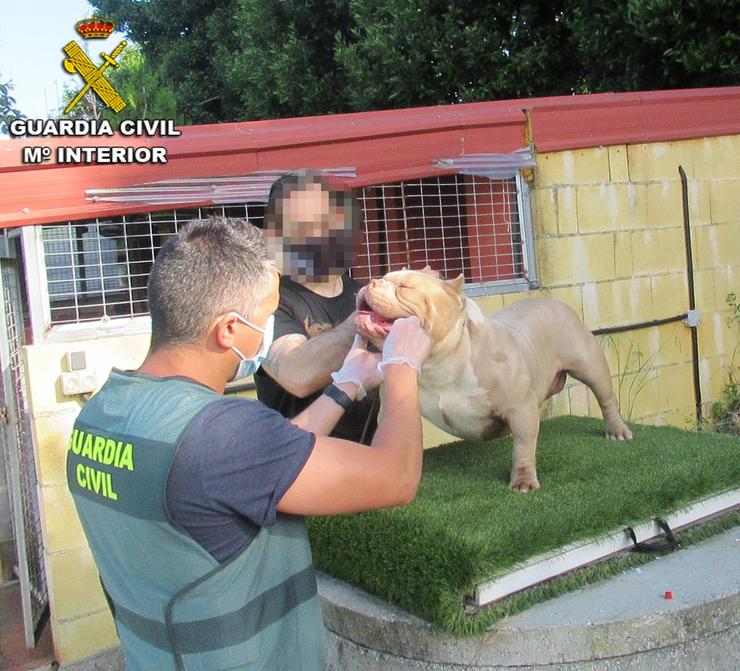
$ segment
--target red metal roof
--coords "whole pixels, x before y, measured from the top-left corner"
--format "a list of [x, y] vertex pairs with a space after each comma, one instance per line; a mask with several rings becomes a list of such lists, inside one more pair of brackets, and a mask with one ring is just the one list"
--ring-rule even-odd
[[[443, 173], [431, 163], [436, 159], [483, 153], [511, 152], [526, 145], [530, 136], [538, 152], [607, 145], [641, 143], [740, 133], [740, 87], [725, 88], [602, 94], [524, 99], [325, 116], [181, 127], [182, 136], [162, 138], [93, 137], [89, 138], [56, 137], [0, 141], [0, 227], [67, 221], [156, 209], [150, 205], [92, 202], [85, 197], [85, 189], [107, 189], [180, 178], [227, 177], [275, 169], [355, 167], [357, 176], [347, 183], [353, 186], [394, 182]], [[54, 152], [58, 146], [164, 146], [167, 151], [167, 164], [70, 165], [52, 162], [30, 165], [21, 163], [22, 146], [50, 146]], [[527, 136], [527, 116], [532, 122]]]

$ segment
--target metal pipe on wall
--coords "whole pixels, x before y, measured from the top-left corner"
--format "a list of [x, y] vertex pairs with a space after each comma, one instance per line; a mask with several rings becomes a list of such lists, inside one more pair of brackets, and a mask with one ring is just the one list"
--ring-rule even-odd
[[689, 302], [689, 317], [687, 322], [691, 330], [693, 373], [694, 390], [697, 422], [700, 423], [702, 419], [702, 405], [699, 370], [698, 337], [697, 329], [698, 323], [698, 316], [696, 312], [694, 278], [693, 258], [691, 244], [690, 219], [688, 197], [688, 191], [686, 173], [680, 164], [678, 170], [681, 182], [683, 213], [683, 218], [687, 264], [687, 271]]
[[691, 330], [693, 380], [695, 403], [695, 415], [698, 424], [702, 421], [702, 403], [699, 367], [698, 338], [697, 327], [699, 323], [699, 316], [696, 310], [693, 258], [691, 244], [690, 221], [688, 198], [687, 178], [683, 167], [679, 165], [678, 169], [681, 184], [684, 235], [687, 264], [687, 278], [689, 301], [689, 308], [688, 312], [671, 317], [625, 325], [596, 329], [591, 332], [595, 335], [603, 335], [623, 332], [667, 324], [683, 320]]

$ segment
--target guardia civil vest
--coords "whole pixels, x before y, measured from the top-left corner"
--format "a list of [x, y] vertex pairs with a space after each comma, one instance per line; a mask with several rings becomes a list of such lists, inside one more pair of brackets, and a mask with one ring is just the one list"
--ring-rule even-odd
[[262, 528], [245, 550], [222, 565], [169, 518], [165, 494], [167, 478], [183, 432], [200, 412], [223, 396], [186, 378], [161, 379], [114, 370], [105, 386], [84, 407], [75, 424], [67, 459], [68, 483], [113, 611], [128, 671], [216, 671], [220, 670], [319, 671], [325, 667], [326, 643], [306, 527], [302, 518], [278, 514], [275, 525]]

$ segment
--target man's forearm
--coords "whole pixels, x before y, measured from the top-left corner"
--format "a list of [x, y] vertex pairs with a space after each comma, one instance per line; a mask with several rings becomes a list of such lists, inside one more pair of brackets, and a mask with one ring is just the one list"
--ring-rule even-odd
[[383, 404], [383, 419], [376, 430], [371, 446], [386, 451], [390, 459], [389, 472], [399, 479], [399, 487], [410, 494], [409, 500], [413, 499], [421, 476], [423, 445], [421, 418], [419, 412], [417, 371], [406, 365], [387, 365], [384, 370], [386, 395]]
[[305, 397], [326, 386], [331, 382], [330, 374], [339, 368], [350, 349], [355, 335], [354, 314], [340, 324], [297, 345], [289, 343], [281, 351], [271, 352], [265, 366], [268, 373], [284, 388], [295, 395]]

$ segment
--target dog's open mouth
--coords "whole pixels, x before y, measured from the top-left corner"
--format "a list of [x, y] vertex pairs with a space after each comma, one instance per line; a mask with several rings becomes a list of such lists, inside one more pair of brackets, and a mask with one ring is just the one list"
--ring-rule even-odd
[[363, 296], [360, 300], [357, 307], [357, 313], [358, 329], [376, 337], [383, 337], [387, 336], [395, 320], [387, 318], [374, 311]]

